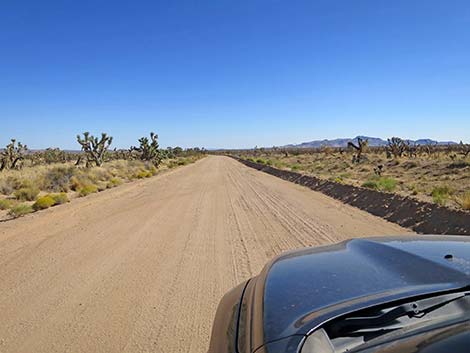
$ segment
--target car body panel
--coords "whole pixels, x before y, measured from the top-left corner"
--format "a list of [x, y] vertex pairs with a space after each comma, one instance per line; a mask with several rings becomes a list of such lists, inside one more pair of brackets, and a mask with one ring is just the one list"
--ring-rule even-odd
[[[350, 240], [334, 245], [291, 251], [279, 256], [266, 265], [260, 274], [249, 281], [240, 306], [240, 319], [236, 347], [238, 353], [267, 353], [292, 352], [308, 334], [321, 325], [335, 318], [352, 312], [402, 299], [442, 293], [468, 287], [470, 283], [470, 238], [459, 236], [400, 236], [357, 239]], [[232, 352], [228, 350], [209, 350], [210, 353]], [[218, 340], [213, 331], [212, 340]], [[217, 318], [213, 325], [217, 325]]]
[[[305, 334], [328, 319], [367, 307], [405, 298], [457, 289], [470, 285], [470, 238], [462, 237], [439, 237], [422, 236], [418, 237], [393, 237], [369, 239], [356, 239], [325, 247], [311, 248], [282, 255], [271, 264], [266, 279], [264, 305], [264, 338], [266, 342], [296, 334]], [[452, 259], [446, 260], [445, 255], [452, 255]]]
[[243, 293], [247, 285], [248, 281], [246, 281], [234, 288], [224, 295], [219, 304], [217, 310], [212, 329], [210, 345], [209, 348], [209, 352], [222, 352], [233, 353], [237, 352], [236, 345], [238, 326], [240, 303], [243, 296]]

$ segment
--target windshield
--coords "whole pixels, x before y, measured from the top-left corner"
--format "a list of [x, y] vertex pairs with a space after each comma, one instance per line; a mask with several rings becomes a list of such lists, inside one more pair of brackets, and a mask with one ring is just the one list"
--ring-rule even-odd
[[413, 335], [423, 329], [431, 327], [441, 327], [470, 319], [470, 291], [453, 293], [397, 303], [391, 305], [374, 307], [347, 315], [336, 319], [324, 325], [308, 336], [302, 348], [302, 353], [335, 353], [357, 351], [374, 344], [378, 344], [386, 340], [392, 341], [405, 335]]

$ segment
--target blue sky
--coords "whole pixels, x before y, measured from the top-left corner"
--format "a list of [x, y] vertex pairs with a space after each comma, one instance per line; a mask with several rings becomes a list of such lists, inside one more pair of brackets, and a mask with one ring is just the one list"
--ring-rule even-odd
[[102, 0], [23, 1], [13, 0], [0, 2], [0, 144], [4, 145], [13, 136], [35, 148], [54, 146], [76, 149], [75, 134], [88, 130], [93, 133], [107, 132], [114, 136], [115, 147], [128, 147], [150, 131], [158, 132], [162, 146], [246, 147], [279, 145], [317, 139], [363, 135], [386, 137], [396, 135], [406, 138], [427, 137], [446, 140], [470, 140], [470, 2], [466, 0], [287, 0], [136, 1]]

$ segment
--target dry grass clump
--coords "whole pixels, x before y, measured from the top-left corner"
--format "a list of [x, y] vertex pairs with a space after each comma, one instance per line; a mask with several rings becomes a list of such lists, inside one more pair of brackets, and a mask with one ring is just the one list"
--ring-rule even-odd
[[82, 197], [88, 196], [90, 194], [98, 192], [98, 188], [96, 185], [92, 184], [88, 184], [81, 187], [78, 191], [79, 196]]
[[32, 208], [36, 211], [49, 208], [50, 207], [55, 205], [55, 200], [49, 195], [44, 195], [46, 196], [39, 197], [36, 201], [32, 206]]
[[69, 202], [69, 201], [68, 197], [66, 193], [60, 193], [56, 194], [49, 194], [39, 197], [36, 201], [32, 206], [32, 208], [36, 211], [49, 208], [50, 207], [62, 204]]
[[39, 195], [40, 191], [38, 187], [31, 185], [26, 186], [22, 187], [14, 192], [14, 195], [17, 200], [24, 201], [32, 201], [36, 200], [37, 196]]
[[14, 218], [22, 217], [23, 216], [30, 213], [34, 212], [34, 210], [31, 205], [23, 203], [21, 204], [19, 204], [13, 207], [9, 210], [8, 215]]
[[362, 184], [362, 187], [364, 187], [381, 191], [389, 192], [393, 192], [396, 188], [398, 182], [394, 179], [389, 177], [385, 177], [373, 176], [374, 177], [370, 177], [367, 181]]
[[59, 192], [68, 192], [70, 189], [70, 181], [72, 177], [76, 174], [76, 169], [72, 166], [66, 166], [56, 166], [45, 172], [40, 180], [41, 189], [46, 191]]
[[432, 198], [434, 203], [436, 203], [442, 206], [443, 206], [448, 202], [449, 198], [454, 192], [455, 191], [448, 186], [446, 185], [442, 186], [440, 186], [434, 187], [431, 193]]
[[11, 208], [15, 205], [15, 201], [10, 199], [0, 199], [0, 210], [7, 210]]
[[139, 170], [135, 175], [136, 178], [139, 179], [147, 178], [153, 176], [153, 175], [150, 171], [146, 170]]
[[50, 197], [52, 197], [55, 203], [54, 205], [58, 205], [63, 204], [70, 202], [70, 201], [66, 193], [64, 192], [60, 193], [54, 194], [49, 194]]
[[123, 184], [123, 180], [121, 178], [117, 177], [112, 177], [109, 181], [107, 185], [107, 188], [111, 188], [116, 187], [122, 184]]
[[0, 179], [0, 193], [4, 195], [11, 195], [13, 192], [21, 187], [21, 180], [16, 176], [10, 175], [8, 175]]
[[470, 210], [470, 191], [468, 191], [464, 193], [462, 197], [458, 198], [458, 202], [462, 209], [466, 210]]

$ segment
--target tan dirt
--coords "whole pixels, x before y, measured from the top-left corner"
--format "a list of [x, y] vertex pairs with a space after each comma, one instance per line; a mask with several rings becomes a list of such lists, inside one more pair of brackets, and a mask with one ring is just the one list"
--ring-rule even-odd
[[404, 233], [409, 231], [308, 189], [251, 169], [228, 157], [210, 156], [196, 163], [150, 179], [129, 184], [16, 220], [0, 224], [0, 352], [167, 352], [203, 352], [207, 350], [212, 321], [218, 301], [227, 290], [259, 272], [267, 260], [287, 249], [331, 243], [353, 237]]

